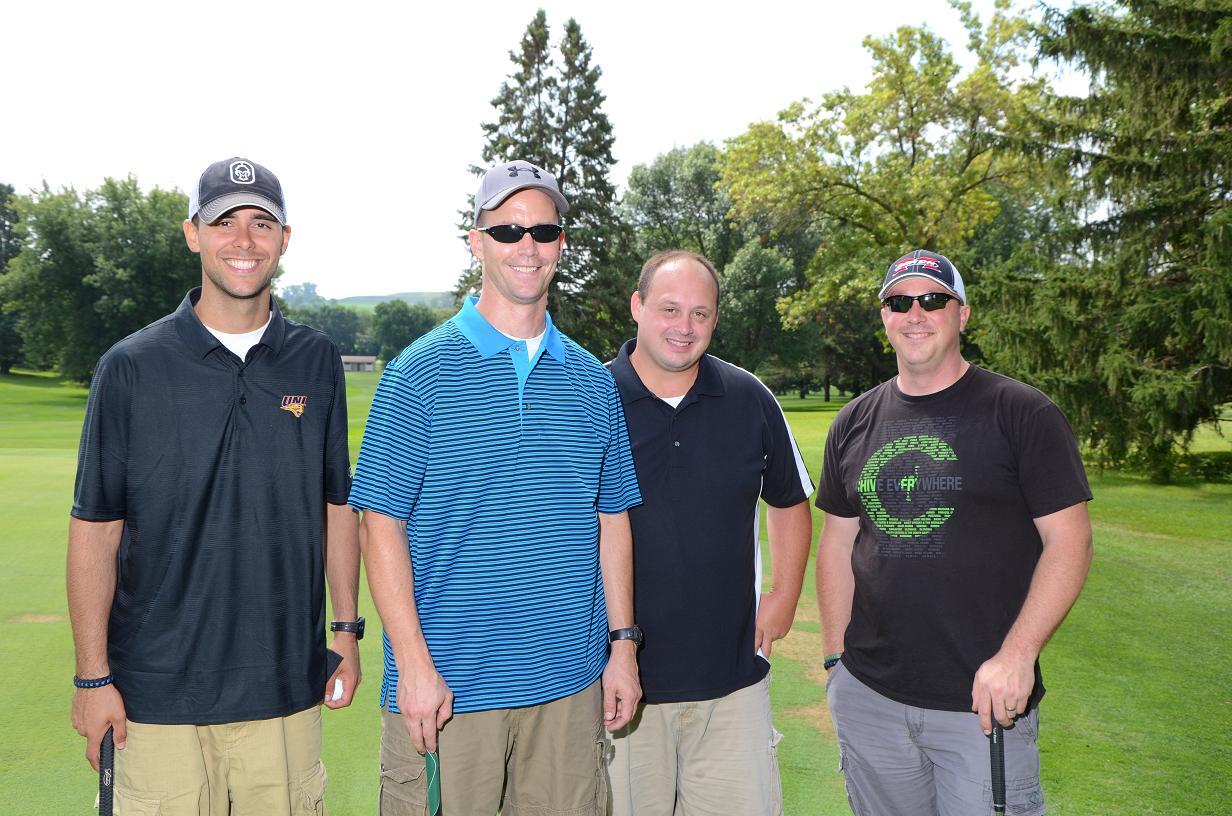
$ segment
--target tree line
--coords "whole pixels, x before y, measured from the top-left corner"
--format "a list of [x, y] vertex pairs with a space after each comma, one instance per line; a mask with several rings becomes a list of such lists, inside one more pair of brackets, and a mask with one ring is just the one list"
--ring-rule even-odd
[[[574, 207], [564, 220], [569, 237], [548, 306], [561, 329], [606, 360], [633, 331], [627, 304], [642, 260], [662, 248], [681, 247], [705, 253], [720, 270], [723, 288], [714, 352], [761, 375], [775, 390], [841, 389], [855, 394], [893, 375], [894, 362], [880, 329], [873, 293], [888, 261], [911, 248], [927, 248], [950, 256], [968, 281], [975, 316], [963, 341], [968, 358], [1038, 386], [1061, 405], [1092, 455], [1108, 465], [1133, 460], [1165, 480], [1194, 431], [1232, 398], [1232, 75], [1232, 8], [1214, 0], [1126, 0], [1018, 16], [1002, 1], [988, 20], [954, 0], [967, 34], [968, 67], [962, 69], [951, 45], [925, 27], [907, 26], [863, 41], [874, 67], [869, 85], [858, 91], [842, 88], [793, 103], [725, 143], [678, 147], [632, 170], [622, 193], [612, 181], [614, 136], [591, 47], [572, 18], [554, 43], [545, 13], [536, 13], [510, 55], [512, 71], [498, 89], [475, 174], [498, 161], [522, 157], [554, 172]], [[96, 192], [42, 191], [21, 197], [0, 186], [0, 365], [58, 366], [67, 376], [85, 378], [102, 348], [167, 311], [200, 274], [178, 234], [183, 195], [109, 179]], [[351, 348], [390, 358], [400, 345], [377, 338], [378, 317], [322, 303], [289, 307]], [[1034, 66], [1070, 66], [1090, 78], [1084, 96], [1061, 95]], [[386, 322], [417, 330], [427, 319], [384, 303]], [[462, 269], [455, 296], [477, 290], [478, 267]], [[473, 201], [460, 201], [460, 228], [469, 228]]]
[[371, 312], [342, 305], [324, 298], [317, 293], [315, 284], [308, 282], [279, 288], [277, 296], [285, 315], [291, 319], [314, 327], [329, 334], [342, 355], [372, 355], [384, 361], [391, 360], [414, 340], [451, 316], [452, 310], [434, 309], [422, 304], [393, 299], [376, 304]]

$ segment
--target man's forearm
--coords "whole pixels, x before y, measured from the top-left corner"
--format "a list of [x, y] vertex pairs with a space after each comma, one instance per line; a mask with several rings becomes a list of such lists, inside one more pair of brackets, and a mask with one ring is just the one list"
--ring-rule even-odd
[[600, 567], [605, 596], [609, 629], [617, 629], [631, 626], [635, 623], [633, 609], [633, 570], [632, 537], [627, 511], [616, 514], [599, 514], [600, 529], [599, 542]]
[[348, 505], [326, 504], [326, 535], [325, 568], [334, 620], [354, 621], [358, 616], [358, 587], [360, 556], [357, 513]]
[[851, 564], [852, 551], [859, 524], [859, 518], [845, 518], [826, 514], [819, 539], [816, 566], [817, 595], [823, 631], [823, 651], [828, 654], [843, 652], [845, 631], [850, 621], [854, 590], [854, 577]]
[[799, 597], [810, 551], [812, 529], [810, 508], [807, 500], [789, 507], [783, 508], [769, 506], [767, 512], [767, 530], [769, 541], [773, 581], [772, 585], [774, 593], [791, 599], [793, 604]]
[[77, 675], [89, 678], [101, 677], [110, 673], [107, 651], [107, 629], [115, 592], [117, 572], [117, 554], [124, 527], [124, 520], [94, 522], [73, 517], [70, 521], [66, 576], [69, 614], [74, 639]]
[[431, 658], [421, 628], [413, 593], [413, 575], [404, 523], [370, 510], [363, 513], [363, 533], [360, 537], [369, 587], [385, 633], [389, 637], [400, 672], [413, 671], [418, 667], [431, 664]]

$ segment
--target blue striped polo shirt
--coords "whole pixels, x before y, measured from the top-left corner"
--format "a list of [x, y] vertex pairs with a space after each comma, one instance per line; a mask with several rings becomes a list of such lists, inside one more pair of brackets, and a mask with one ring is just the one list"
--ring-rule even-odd
[[[486, 321], [469, 299], [453, 318], [417, 340], [385, 368], [369, 414], [349, 500], [352, 506], [405, 521], [414, 575], [414, 596], [424, 635], [435, 666], [455, 694], [455, 713], [532, 705], [571, 695], [593, 683], [606, 665], [608, 627], [599, 565], [597, 513], [619, 513], [641, 502], [621, 403], [612, 376], [593, 356], [555, 329], [550, 319], [535, 358], [528, 358], [525, 342], [508, 338]], [[396, 713], [397, 672], [390, 641], [385, 636], [381, 704]]]

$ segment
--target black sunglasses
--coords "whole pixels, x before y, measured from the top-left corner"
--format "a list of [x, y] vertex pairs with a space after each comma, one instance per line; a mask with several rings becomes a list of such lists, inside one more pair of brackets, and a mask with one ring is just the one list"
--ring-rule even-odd
[[526, 233], [530, 233], [533, 240], [538, 243], [550, 243], [556, 241], [563, 232], [563, 228], [556, 224], [541, 224], [530, 227], [525, 227], [512, 224], [500, 224], [477, 230], [487, 234], [499, 243], [511, 244], [519, 242]]
[[898, 313], [905, 313], [909, 312], [914, 302], [918, 301], [924, 311], [933, 311], [944, 309], [950, 300], [959, 300], [956, 296], [940, 292], [929, 292], [916, 296], [911, 296], [902, 294], [889, 296], [883, 299], [882, 304], [893, 312]]

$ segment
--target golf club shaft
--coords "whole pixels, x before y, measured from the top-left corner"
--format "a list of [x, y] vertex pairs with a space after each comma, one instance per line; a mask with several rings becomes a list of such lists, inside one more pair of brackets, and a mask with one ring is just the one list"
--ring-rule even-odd
[[1006, 809], [1005, 765], [1004, 748], [1004, 732], [1002, 726], [994, 721], [990, 738], [991, 782], [994, 814], [1004, 814]]
[[108, 728], [103, 737], [100, 748], [99, 775], [99, 801], [98, 812], [99, 816], [113, 816], [113, 794], [115, 749], [112, 729]]

